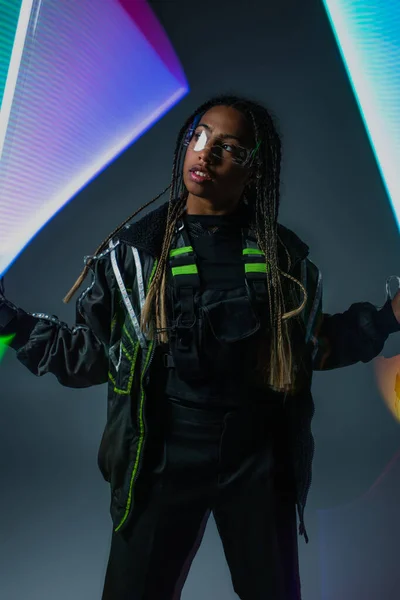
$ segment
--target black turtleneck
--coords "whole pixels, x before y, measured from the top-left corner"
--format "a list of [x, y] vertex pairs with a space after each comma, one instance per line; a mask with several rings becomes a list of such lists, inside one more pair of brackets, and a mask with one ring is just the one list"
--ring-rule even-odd
[[241, 228], [247, 225], [246, 215], [241, 210], [229, 215], [185, 215], [184, 220], [197, 257], [199, 272], [203, 288], [211, 289], [233, 289], [244, 285], [244, 270], [242, 252]]

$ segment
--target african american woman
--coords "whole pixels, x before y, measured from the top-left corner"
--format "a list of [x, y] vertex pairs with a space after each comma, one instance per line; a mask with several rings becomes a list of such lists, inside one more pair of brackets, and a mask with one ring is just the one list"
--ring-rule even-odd
[[[98, 452], [98, 465], [105, 480], [110, 483], [113, 532], [102, 600], [178, 600], [211, 511], [215, 518], [236, 593], [241, 600], [301, 600], [297, 534], [308, 540], [303, 517], [310, 484], [314, 446], [311, 426], [314, 410], [311, 388], [313, 371], [337, 368], [371, 360], [380, 353], [389, 334], [400, 330], [400, 295], [390, 298], [380, 310], [368, 302], [353, 303], [346, 312], [328, 316], [322, 312], [321, 273], [308, 257], [309, 247], [293, 232], [279, 223], [281, 144], [273, 119], [264, 106], [244, 98], [229, 95], [214, 97], [194, 111], [177, 135], [171, 185], [119, 226], [86, 261], [85, 269], [64, 300], [68, 302], [91, 270], [92, 282], [77, 300], [77, 324], [72, 328], [50, 315], [25, 312], [0, 295], [0, 334], [16, 333], [11, 344], [20, 362], [38, 377], [51, 371], [62, 385], [76, 388], [108, 383], [107, 421]], [[137, 214], [169, 190], [169, 200], [138, 220]]]

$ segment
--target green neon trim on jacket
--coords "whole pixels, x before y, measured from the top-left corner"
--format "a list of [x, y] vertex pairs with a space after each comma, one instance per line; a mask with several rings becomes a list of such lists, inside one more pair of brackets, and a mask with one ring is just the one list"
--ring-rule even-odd
[[116, 380], [109, 371], [109, 377], [114, 385], [114, 392], [121, 395], [126, 395], [130, 394], [134, 377], [135, 369], [138, 353], [141, 344], [137, 341], [134, 347], [134, 352], [133, 357], [129, 354], [122, 344], [122, 349], [124, 353], [131, 362], [130, 369], [129, 377], [126, 390], [124, 390], [116, 387]]
[[267, 269], [267, 264], [255, 263], [246, 263], [245, 266], [245, 272], [248, 273], [265, 273], [269, 272], [269, 264]]
[[128, 359], [128, 360], [133, 361], [133, 357], [128, 351], [122, 342], [121, 343], [121, 347], [122, 351]]
[[137, 342], [134, 342], [130, 334], [128, 329], [127, 328], [125, 323], [123, 327], [123, 332], [125, 333], [129, 340], [132, 346], [135, 347], [135, 346]]
[[193, 252], [193, 247], [191, 246], [184, 246], [186, 247], [177, 248], [170, 251], [169, 256], [172, 257], [180, 255], [186, 253]]
[[[143, 411], [145, 396], [143, 384], [144, 373], [145, 373], [151, 357], [154, 344], [153, 339], [149, 345], [146, 356], [145, 362], [141, 372], [140, 379], [141, 400], [139, 410], [139, 438], [138, 447], [129, 486], [128, 497], [124, 515], [119, 525], [115, 528], [115, 532], [118, 532], [128, 517], [132, 501], [132, 496], [133, 484], [137, 473], [141, 455], [141, 451], [143, 446], [145, 434]], [[157, 258], [154, 263], [152, 271], [150, 275], [147, 291], [153, 279], [157, 266]]]
[[185, 266], [172, 267], [172, 270], [173, 276], [185, 275], [196, 274], [198, 273], [198, 270], [196, 264], [193, 264]]
[[128, 517], [132, 501], [132, 497], [133, 483], [137, 473], [144, 440], [144, 426], [143, 415], [144, 399], [145, 395], [143, 385], [143, 376], [149, 362], [154, 343], [153, 340], [149, 346], [146, 357], [144, 368], [141, 374], [141, 399], [139, 411], [139, 438], [138, 447], [129, 487], [127, 502], [124, 515], [119, 525], [115, 528], [115, 532], [118, 532]]
[[265, 253], [259, 249], [253, 248], [247, 248], [243, 249], [243, 255], [264, 255], [265, 257]]

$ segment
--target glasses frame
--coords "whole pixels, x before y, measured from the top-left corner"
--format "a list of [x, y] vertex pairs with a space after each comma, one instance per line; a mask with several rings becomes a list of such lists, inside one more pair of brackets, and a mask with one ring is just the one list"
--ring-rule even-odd
[[[252, 166], [256, 154], [261, 144], [261, 139], [255, 148], [250, 149], [245, 147], [239, 146], [240, 150], [242, 150], [246, 153], [246, 157], [243, 162], [239, 162], [232, 158], [233, 163], [244, 168], [247, 167]], [[185, 136], [183, 144], [187, 149], [192, 140], [198, 126], [199, 119], [197, 119], [197, 123], [195, 122], [188, 130]], [[221, 161], [221, 157], [216, 157], [219, 158]]]

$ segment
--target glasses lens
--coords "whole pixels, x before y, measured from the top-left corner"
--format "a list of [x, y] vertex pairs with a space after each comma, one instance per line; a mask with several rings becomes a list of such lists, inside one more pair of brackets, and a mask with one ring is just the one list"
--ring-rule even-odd
[[185, 146], [196, 152], [200, 152], [207, 146], [213, 144], [210, 152], [213, 157], [219, 160], [229, 160], [229, 161], [239, 165], [245, 165], [248, 160], [251, 151], [232, 142], [217, 140], [213, 141], [211, 138], [211, 134], [204, 129], [192, 130], [188, 131], [184, 141]]

